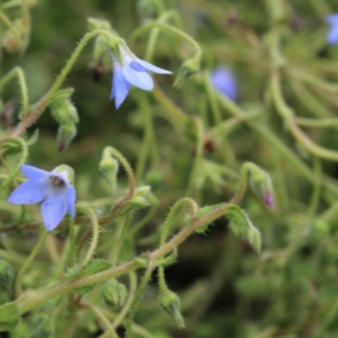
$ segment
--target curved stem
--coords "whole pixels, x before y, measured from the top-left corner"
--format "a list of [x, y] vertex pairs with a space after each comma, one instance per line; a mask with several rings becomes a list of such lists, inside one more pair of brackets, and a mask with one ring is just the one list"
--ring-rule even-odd
[[126, 328], [125, 338], [131, 338], [132, 332], [132, 325], [135, 314], [142, 299], [143, 294], [148, 283], [151, 277], [152, 272], [154, 265], [154, 260], [150, 259], [146, 270], [142, 278], [134, 299], [131, 306], [130, 311], [127, 317], [125, 326]]
[[39, 101], [34, 108], [25, 118], [14, 130], [11, 136], [14, 137], [18, 136], [24, 133], [28, 127], [34, 123], [39, 117], [43, 112], [48, 105], [51, 98], [55, 93], [62, 85], [68, 74], [74, 65], [82, 51], [89, 41], [93, 38], [99, 35], [103, 35], [109, 40], [112, 34], [105, 30], [95, 30], [86, 34], [85, 34], [73, 52], [70, 58], [63, 69], [50, 89]]
[[46, 238], [48, 234], [48, 230], [43, 230], [43, 231], [38, 242], [29, 256], [24, 264], [19, 271], [16, 279], [15, 288], [15, 292], [17, 297], [19, 297], [22, 293], [21, 285], [22, 279], [22, 278], [32, 262], [42, 247]]
[[106, 317], [100, 310], [98, 307], [85, 303], [87, 304], [82, 304], [78, 305], [82, 308], [85, 308], [92, 312], [102, 323], [106, 328], [106, 329], [110, 334], [112, 338], [118, 338], [118, 336], [115, 331], [110, 322]]
[[127, 160], [119, 151], [114, 148], [110, 146], [111, 147], [106, 147], [103, 152], [108, 152], [119, 160], [124, 168], [128, 176], [129, 182], [129, 193], [127, 199], [129, 199], [133, 198], [134, 194], [135, 194], [136, 184], [135, 176], [131, 166]]
[[192, 192], [194, 188], [194, 184], [196, 180], [196, 177], [200, 168], [201, 162], [203, 157], [204, 143], [204, 130], [202, 121], [198, 118], [196, 117], [194, 120], [196, 131], [196, 136], [197, 140], [196, 144], [195, 157], [191, 173], [189, 179], [189, 181], [187, 191], [187, 195], [191, 195]]
[[146, 31], [155, 27], [161, 28], [164, 30], [170, 31], [171, 32], [190, 43], [195, 49], [197, 51], [201, 51], [201, 48], [197, 41], [189, 35], [183, 31], [173, 26], [160, 22], [156, 21], [158, 22], [151, 22], [146, 24], [135, 30], [127, 42], [131, 43], [138, 37], [144, 33]]
[[5, 76], [1, 78], [0, 83], [0, 92], [4, 86], [13, 78], [16, 76], [18, 79], [20, 88], [22, 104], [22, 112], [19, 117], [25, 117], [25, 116], [28, 112], [29, 108], [29, 104], [28, 93], [27, 84], [25, 78], [24, 73], [21, 67], [15, 67], [10, 71], [5, 75]]
[[122, 227], [122, 230], [118, 239], [117, 240], [113, 249], [113, 255], [111, 260], [112, 266], [113, 267], [115, 266], [117, 261], [122, 247], [125, 242], [129, 229], [130, 224], [132, 216], [132, 212], [128, 212], [125, 217]]
[[88, 215], [89, 215], [93, 228], [92, 234], [92, 239], [87, 253], [81, 265], [82, 269], [87, 265], [92, 258], [96, 249], [98, 244], [99, 234], [99, 226], [96, 215], [92, 208], [85, 206], [87, 207], [83, 208]]

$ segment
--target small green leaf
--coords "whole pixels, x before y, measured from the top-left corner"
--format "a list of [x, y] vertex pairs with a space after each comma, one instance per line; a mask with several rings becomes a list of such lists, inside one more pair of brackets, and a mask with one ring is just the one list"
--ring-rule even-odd
[[116, 279], [112, 279], [107, 282], [104, 286], [102, 290], [102, 294], [105, 301], [108, 305], [113, 306], [123, 306], [127, 298], [128, 294], [127, 287]]
[[[84, 271], [80, 271], [81, 267], [80, 265], [76, 265], [67, 271], [67, 277], [70, 279], [81, 278], [90, 276], [97, 273], [108, 269], [111, 268], [111, 263], [108, 262], [102, 259], [92, 259], [88, 264], [83, 270]], [[94, 286], [92, 285], [88, 285], [90, 286], [86, 286], [75, 289], [74, 292], [79, 295], [83, 295], [88, 292], [92, 290]]]
[[39, 135], [39, 131], [40, 130], [36, 129], [33, 134], [26, 142], [27, 146], [29, 146], [33, 145], [37, 142]]
[[18, 324], [20, 320], [20, 313], [17, 302], [11, 302], [13, 303], [8, 303], [0, 307], [0, 332], [3, 332], [13, 330]]
[[255, 227], [248, 216], [238, 205], [233, 205], [229, 207], [226, 217], [230, 220], [230, 226], [235, 235], [241, 238], [246, 238], [254, 250], [259, 254], [261, 250], [261, 238], [259, 230]]

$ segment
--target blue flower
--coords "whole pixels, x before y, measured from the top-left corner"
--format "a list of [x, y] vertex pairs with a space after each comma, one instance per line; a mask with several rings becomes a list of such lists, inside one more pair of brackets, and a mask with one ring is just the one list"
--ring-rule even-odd
[[330, 15], [326, 17], [326, 22], [330, 25], [330, 29], [327, 35], [327, 42], [330, 44], [338, 44], [338, 13], [336, 14]]
[[238, 94], [237, 82], [235, 77], [233, 73], [228, 69], [224, 67], [220, 67], [216, 69], [211, 73], [210, 78], [212, 85], [220, 92], [234, 102], [237, 98]]
[[113, 75], [113, 85], [110, 98], [115, 100], [115, 106], [117, 110], [120, 107], [129, 93], [130, 85], [132, 85], [146, 91], [152, 91], [154, 84], [152, 79], [148, 72], [160, 74], [172, 74], [172, 72], [155, 66], [145, 61], [138, 58], [128, 50], [126, 46], [123, 47], [120, 47], [120, 54], [118, 58], [112, 54], [114, 72]]
[[19, 205], [28, 205], [42, 202], [41, 205], [41, 212], [43, 221], [47, 229], [51, 231], [55, 229], [64, 217], [67, 210], [72, 217], [75, 217], [75, 208], [76, 192], [74, 187], [68, 183], [68, 176], [69, 172], [67, 170], [56, 172], [59, 167], [51, 172], [44, 171], [28, 165], [22, 165], [21, 168], [22, 173], [29, 179], [17, 187], [11, 194], [8, 199], [8, 202]]

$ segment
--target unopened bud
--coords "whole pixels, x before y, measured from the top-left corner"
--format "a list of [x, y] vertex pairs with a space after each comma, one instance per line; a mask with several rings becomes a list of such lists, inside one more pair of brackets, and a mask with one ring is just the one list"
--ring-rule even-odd
[[69, 146], [69, 145], [76, 135], [77, 131], [76, 125], [73, 123], [66, 123], [68, 124], [63, 124], [59, 126], [57, 137], [58, 148], [60, 152], [61, 151], [67, 147]]
[[201, 50], [198, 50], [192, 58], [184, 62], [181, 67], [178, 75], [174, 83], [174, 87], [179, 87], [183, 84], [185, 80], [190, 78], [198, 72], [200, 71], [201, 65], [201, 60], [202, 54]]
[[112, 30], [111, 29], [111, 25], [108, 21], [101, 19], [93, 18], [89, 18], [87, 19], [88, 25], [88, 30], [91, 31], [98, 29]]
[[123, 306], [127, 298], [128, 294], [127, 290], [125, 285], [121, 283], [116, 279], [112, 279], [105, 284], [102, 290], [102, 294], [106, 303], [111, 306], [116, 306], [120, 307]]
[[137, 3], [137, 9], [140, 15], [148, 17], [155, 17], [156, 15], [156, 5], [154, 0], [139, 0]]
[[151, 189], [151, 187], [147, 186], [141, 186], [136, 189], [135, 193], [133, 198], [127, 201], [126, 201], [125, 205], [134, 208], [142, 208], [147, 207], [150, 205], [149, 196]]
[[274, 205], [273, 192], [273, 188], [271, 180], [269, 174], [262, 169], [256, 165], [252, 163], [245, 163], [243, 167], [249, 171], [249, 179], [250, 185], [255, 194], [266, 204], [272, 209]]
[[103, 173], [109, 184], [111, 184], [113, 188], [115, 188], [117, 180], [117, 176], [119, 168], [119, 164], [118, 160], [111, 156], [111, 154], [109, 148], [106, 148], [103, 152], [101, 160], [99, 166], [99, 170]]
[[185, 326], [183, 317], [182, 316], [180, 309], [180, 300], [177, 294], [167, 289], [160, 293], [160, 304], [165, 311], [166, 311], [176, 324], [178, 328], [182, 328]]

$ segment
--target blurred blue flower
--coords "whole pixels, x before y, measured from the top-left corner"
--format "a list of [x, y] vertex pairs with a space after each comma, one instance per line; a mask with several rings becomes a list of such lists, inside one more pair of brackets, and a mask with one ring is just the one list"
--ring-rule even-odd
[[235, 77], [233, 73], [228, 69], [224, 67], [220, 67], [218, 68], [217, 68], [211, 73], [210, 78], [212, 85], [220, 92], [234, 102], [237, 98], [238, 94], [237, 82]]
[[51, 231], [55, 229], [64, 217], [67, 211], [73, 217], [75, 217], [75, 208], [76, 192], [74, 187], [68, 183], [68, 171], [54, 172], [56, 171], [49, 172], [27, 165], [21, 165], [21, 171], [28, 179], [27, 181], [19, 185], [11, 194], [8, 199], [8, 202], [19, 205], [28, 205], [42, 202], [41, 205], [41, 212], [43, 221], [47, 229]]
[[120, 57], [118, 58], [112, 54], [114, 72], [113, 77], [113, 86], [110, 98], [115, 100], [115, 106], [117, 110], [124, 101], [129, 92], [130, 85], [132, 85], [146, 91], [150, 91], [153, 89], [154, 85], [152, 78], [147, 71], [159, 74], [172, 74], [172, 72], [155, 66], [145, 61], [138, 58], [128, 50], [126, 50], [122, 47], [120, 47]]
[[327, 42], [330, 44], [338, 44], [338, 12], [337, 14], [333, 14], [326, 17], [326, 22], [330, 25], [330, 29], [327, 35]]

